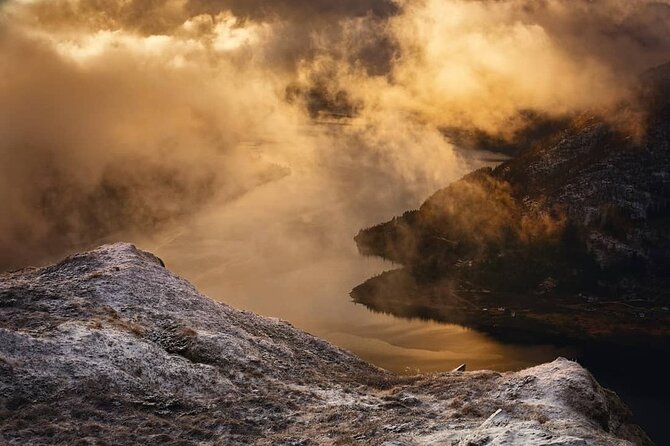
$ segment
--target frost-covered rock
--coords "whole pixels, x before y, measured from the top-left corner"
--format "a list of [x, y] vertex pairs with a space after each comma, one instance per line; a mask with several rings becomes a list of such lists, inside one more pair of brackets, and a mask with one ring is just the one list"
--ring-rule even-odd
[[237, 444], [332, 445], [342, 444], [399, 445], [439, 444], [466, 445], [620, 445], [648, 443], [643, 432], [630, 423], [629, 412], [615, 395], [599, 386], [585, 369], [565, 358], [517, 373], [476, 372], [400, 377], [374, 367], [324, 341], [297, 330], [288, 323], [237, 310], [199, 294], [188, 282], [170, 273], [159, 259], [128, 244], [116, 244], [67, 258], [59, 264], [39, 269], [28, 269], [0, 276], [0, 444], [62, 444], [233, 445]]

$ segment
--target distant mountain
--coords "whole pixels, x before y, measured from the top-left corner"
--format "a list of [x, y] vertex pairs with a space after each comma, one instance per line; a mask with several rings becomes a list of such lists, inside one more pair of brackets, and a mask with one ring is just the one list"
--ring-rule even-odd
[[[670, 301], [670, 63], [643, 74], [635, 105], [623, 105], [608, 118], [584, 113], [523, 149], [517, 157], [495, 167], [478, 170], [432, 195], [420, 208], [382, 224], [361, 231], [355, 238], [361, 253], [385, 257], [408, 267], [403, 271], [385, 275], [353, 290], [354, 299], [377, 309], [397, 313], [403, 297], [393, 300], [402, 281], [408, 289], [431, 288], [429, 293], [414, 293], [420, 301], [432, 294], [431, 303], [413, 301], [411, 305], [426, 315], [456, 305], [455, 294], [475, 307], [547, 307], [538, 318], [542, 329], [568, 330], [576, 336], [624, 333], [656, 320], [647, 331], [667, 333], [670, 329], [667, 305]], [[558, 302], [598, 315], [575, 321], [575, 308], [559, 317]], [[601, 312], [605, 303], [619, 306]], [[451, 320], [458, 317], [457, 312], [449, 311]], [[624, 323], [611, 325], [619, 317]], [[478, 324], [489, 324], [479, 317]]]

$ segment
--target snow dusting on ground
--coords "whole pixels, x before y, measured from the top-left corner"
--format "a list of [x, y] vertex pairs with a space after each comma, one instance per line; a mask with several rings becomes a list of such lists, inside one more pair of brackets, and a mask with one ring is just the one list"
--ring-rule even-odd
[[385, 372], [326, 342], [298, 330], [286, 322], [240, 311], [206, 298], [184, 280], [170, 273], [159, 259], [128, 244], [114, 244], [73, 256], [46, 268], [28, 269], [0, 276], [0, 443], [22, 445], [54, 444], [91, 445], [143, 444], [148, 445], [433, 445], [615, 445], [648, 444], [645, 434], [630, 422], [630, 414], [616, 395], [602, 388], [584, 368], [564, 358], [516, 373], [459, 372], [403, 377]]

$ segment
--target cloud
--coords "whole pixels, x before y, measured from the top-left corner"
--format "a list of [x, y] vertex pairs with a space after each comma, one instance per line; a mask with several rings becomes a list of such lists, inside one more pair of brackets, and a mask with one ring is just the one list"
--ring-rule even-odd
[[[510, 0], [494, 1], [434, 0], [292, 1], [286, 0], [10, 0], [0, 4], [0, 170], [0, 195], [6, 210], [0, 217], [0, 268], [14, 267], [101, 239], [158, 230], [162, 224], [191, 214], [215, 199], [229, 199], [300, 166], [318, 172], [313, 181], [329, 182], [341, 196], [360, 196], [354, 207], [399, 196], [412, 197], [438, 187], [465, 167], [441, 128], [475, 129], [492, 134], [506, 134], [523, 125], [527, 111], [552, 117], [606, 107], [624, 98], [638, 73], [668, 58], [670, 5], [664, 1]], [[345, 169], [318, 167], [344, 165], [339, 160], [382, 167], [394, 187], [383, 191], [351, 179]]]
[[[392, 0], [342, 0], [336, 2], [325, 0], [194, 0], [188, 0], [186, 9], [195, 13], [217, 13], [223, 10], [227, 10], [239, 17], [257, 20], [268, 20], [279, 19], [300, 20], [304, 19], [317, 20], [360, 17], [369, 15], [382, 18], [397, 14], [400, 9], [398, 4]], [[309, 23], [302, 24], [309, 27]]]
[[[404, 14], [390, 19], [391, 32], [399, 43], [400, 55], [395, 65], [388, 95], [397, 102], [438, 125], [452, 126], [459, 125], [487, 129], [493, 132], [510, 125], [519, 111], [534, 110], [556, 115], [588, 109], [602, 109], [623, 99], [639, 73], [668, 58], [670, 19], [668, 4], [648, 1], [623, 2], [614, 0], [588, 1], [547, 0], [543, 1], [503, 1], [427, 0], [405, 3]], [[381, 96], [380, 101], [388, 101], [388, 96]]]
[[253, 186], [282, 174], [282, 170], [245, 149], [259, 140], [291, 140], [295, 126], [290, 109], [277, 99], [273, 85], [252, 69], [245, 69], [234, 59], [209, 63], [207, 57], [219, 49], [205, 49], [203, 42], [187, 38], [139, 36], [130, 33], [102, 31], [72, 39], [33, 34], [10, 28], [0, 37], [0, 51], [3, 55], [0, 122], [0, 196], [7, 209], [0, 218], [3, 248], [0, 263], [13, 266], [71, 246], [79, 246], [121, 231], [150, 231], [163, 222], [192, 212], [214, 195], [234, 197]]

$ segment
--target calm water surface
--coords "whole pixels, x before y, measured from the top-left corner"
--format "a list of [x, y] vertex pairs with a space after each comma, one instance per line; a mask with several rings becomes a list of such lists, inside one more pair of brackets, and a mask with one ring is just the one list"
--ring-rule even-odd
[[[509, 345], [478, 332], [456, 325], [404, 319], [373, 312], [352, 302], [349, 296], [350, 289], [371, 277], [397, 266], [383, 260], [360, 256], [352, 238], [360, 229], [386, 220], [418, 205], [435, 190], [460, 177], [462, 171], [419, 186], [399, 182], [382, 169], [358, 164], [354, 160], [318, 167], [294, 168], [290, 176], [257, 188], [233, 202], [214, 203], [185, 224], [148, 240], [138, 240], [139, 245], [158, 254], [172, 270], [186, 278], [207, 295], [235, 307], [286, 320], [297, 327], [330, 341], [383, 368], [401, 373], [448, 371], [465, 362], [469, 369], [516, 370], [554, 360], [558, 355], [578, 360], [590, 369], [603, 384], [617, 391], [636, 414], [637, 420], [658, 444], [670, 444], [664, 421], [670, 414], [667, 407], [668, 395], [663, 364], [667, 355], [640, 354], [627, 357], [621, 350], [584, 352], [574, 348], [560, 348], [548, 345]], [[660, 364], [647, 364], [649, 357], [656, 357]]]
[[359, 213], [348, 199], [352, 196], [332, 189], [332, 183], [315, 181], [310, 172], [300, 172], [259, 188], [230, 204], [210, 207], [187, 226], [177, 229], [146, 247], [161, 256], [172, 270], [189, 279], [205, 294], [236, 307], [287, 320], [296, 326], [355, 353], [380, 367], [405, 373], [451, 370], [463, 362], [471, 369], [515, 370], [554, 359], [569, 352], [548, 346], [524, 346], [506, 345], [487, 336], [460, 326], [416, 320], [408, 320], [371, 312], [361, 305], [353, 304], [348, 294], [353, 287], [371, 277], [396, 266], [380, 259], [363, 257], [358, 253], [352, 238], [361, 227], [379, 222], [420, 203], [424, 196], [411, 203], [405, 202], [379, 208], [379, 203], [369, 203], [374, 215], [363, 215], [366, 207], [361, 204]]

